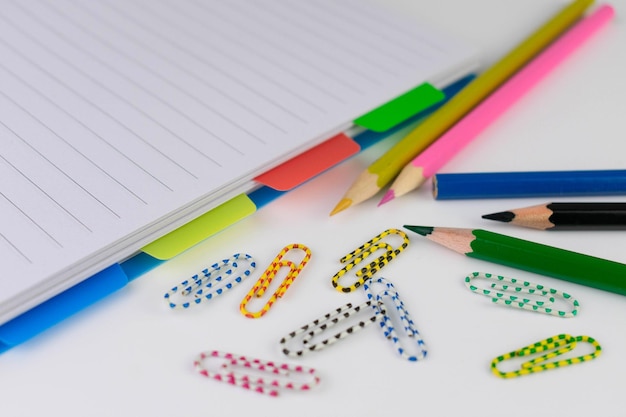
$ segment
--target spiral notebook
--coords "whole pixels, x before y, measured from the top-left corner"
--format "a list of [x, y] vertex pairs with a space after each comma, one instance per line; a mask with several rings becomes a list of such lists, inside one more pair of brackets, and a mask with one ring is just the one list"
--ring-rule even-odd
[[361, 0], [317, 0], [308, 2], [236, 0], [226, 2], [191, 0], [39, 0], [27, 2], [0, 0], [0, 214], [0, 325], [138, 252], [141, 248], [237, 196], [259, 188], [258, 176], [354, 127], [353, 121], [385, 104], [408, 97], [413, 93], [440, 89], [477, 69], [474, 50], [438, 31]]

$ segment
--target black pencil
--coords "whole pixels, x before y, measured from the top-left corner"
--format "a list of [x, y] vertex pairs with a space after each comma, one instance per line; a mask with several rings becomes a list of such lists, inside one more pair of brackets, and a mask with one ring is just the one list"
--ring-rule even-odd
[[626, 203], [614, 202], [560, 202], [515, 209], [491, 214], [483, 215], [481, 218], [511, 223], [520, 226], [544, 230], [611, 230], [626, 229]]

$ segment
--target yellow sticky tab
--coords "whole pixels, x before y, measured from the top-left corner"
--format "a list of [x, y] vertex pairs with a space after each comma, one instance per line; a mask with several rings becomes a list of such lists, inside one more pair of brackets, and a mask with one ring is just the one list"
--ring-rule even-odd
[[169, 259], [181, 253], [196, 244], [242, 219], [248, 216], [256, 211], [256, 206], [247, 195], [242, 194], [219, 206], [142, 248], [142, 251], [158, 259]]

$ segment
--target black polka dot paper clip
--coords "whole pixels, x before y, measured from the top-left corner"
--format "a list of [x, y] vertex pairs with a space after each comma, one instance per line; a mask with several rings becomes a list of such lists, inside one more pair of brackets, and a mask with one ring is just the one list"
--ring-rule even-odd
[[[309, 352], [321, 350], [361, 330], [370, 324], [378, 321], [381, 317], [379, 311], [371, 308], [375, 301], [368, 301], [355, 307], [350, 303], [336, 309], [290, 333], [284, 337], [279, 342], [285, 355], [292, 357], [299, 357]], [[315, 338], [342, 322], [363, 311], [372, 313], [370, 315], [354, 324], [336, 333], [332, 336], [318, 342], [312, 343]], [[299, 341], [295, 339], [299, 339], [300, 347], [295, 349], [287, 347], [290, 343], [294, 344]]]

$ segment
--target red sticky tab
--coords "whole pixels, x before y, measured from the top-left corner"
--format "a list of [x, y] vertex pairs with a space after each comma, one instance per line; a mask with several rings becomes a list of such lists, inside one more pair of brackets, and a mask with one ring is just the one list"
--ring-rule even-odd
[[360, 146], [352, 139], [345, 134], [341, 133], [263, 174], [255, 178], [255, 181], [279, 191], [287, 191], [299, 185], [360, 151]]

